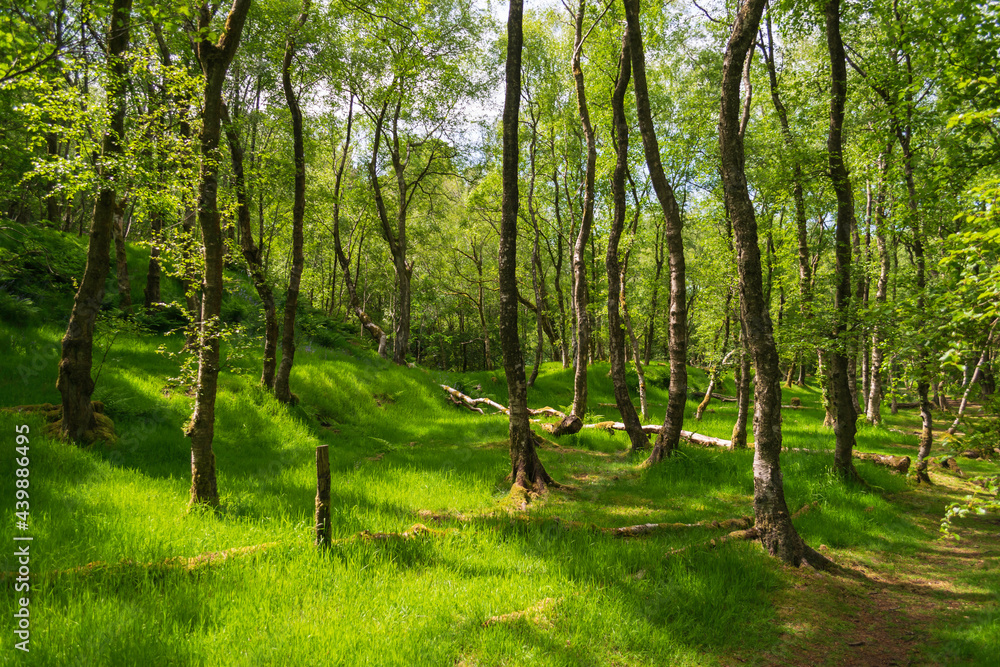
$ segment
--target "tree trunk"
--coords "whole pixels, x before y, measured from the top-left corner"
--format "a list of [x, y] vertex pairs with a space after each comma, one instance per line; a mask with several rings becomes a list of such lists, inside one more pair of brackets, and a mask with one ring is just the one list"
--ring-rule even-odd
[[306, 181], [302, 113], [291, 82], [291, 67], [296, 48], [295, 37], [307, 20], [311, 0], [304, 0], [302, 12], [298, 18], [298, 24], [287, 40], [282, 67], [282, 87], [292, 120], [293, 147], [295, 168], [294, 187], [294, 200], [292, 214], [292, 258], [284, 308], [281, 345], [282, 353], [275, 377], [274, 386], [275, 398], [284, 403], [294, 403], [296, 399], [289, 386], [295, 351], [295, 325], [301, 278], [304, 266], [303, 245], [303, 235]]
[[[114, 186], [116, 179], [103, 164], [100, 168], [102, 186], [98, 194], [90, 234], [85, 271], [76, 294], [67, 329], [62, 341], [61, 359], [59, 364], [57, 386], [62, 398], [62, 418], [60, 429], [62, 436], [74, 441], [82, 440], [96, 424], [91, 399], [95, 384], [91, 376], [94, 325], [103, 299], [105, 283], [109, 269], [109, 257], [116, 196]], [[132, 0], [113, 0], [107, 46], [112, 74], [106, 93], [112, 108], [110, 124], [103, 138], [103, 154], [110, 164], [121, 151], [126, 111], [126, 90], [125, 79], [128, 68], [122, 56], [129, 46]]]
[[530, 170], [530, 180], [528, 198], [529, 215], [533, 227], [534, 235], [531, 262], [532, 270], [532, 284], [535, 297], [536, 333], [536, 347], [533, 368], [527, 386], [532, 388], [537, 378], [544, 350], [544, 314], [542, 310], [541, 276], [540, 243], [540, 234], [534, 202], [534, 193], [537, 174], [536, 165], [537, 130], [537, 120], [534, 115], [534, 108], [529, 105], [529, 111], [531, 115]]
[[[886, 303], [890, 266], [890, 258], [886, 242], [886, 224], [885, 207], [888, 185], [889, 158], [893, 142], [888, 142], [884, 151], [879, 160], [880, 178], [874, 209], [876, 243], [879, 259], [879, 275], [876, 285], [876, 302], [880, 308]], [[867, 399], [866, 419], [870, 423], [876, 425], [882, 422], [880, 407], [883, 393], [881, 380], [883, 360], [882, 326], [877, 319], [872, 333], [870, 375], [870, 387]]]
[[265, 323], [264, 330], [264, 347], [262, 365], [261, 386], [270, 390], [274, 388], [279, 327], [274, 296], [263, 266], [260, 247], [254, 242], [249, 207], [250, 203], [246, 187], [244, 168], [244, 155], [241, 141], [229, 117], [227, 106], [223, 103], [221, 109], [221, 117], [230, 151], [238, 206], [237, 224], [240, 231], [239, 238], [242, 253], [247, 263], [251, 279], [263, 305]]
[[624, 0], [630, 46], [638, 122], [650, 177], [664, 216], [666, 241], [670, 274], [669, 347], [670, 373], [669, 396], [663, 427], [648, 461], [650, 465], [668, 456], [678, 447], [687, 397], [687, 303], [681, 215], [674, 193], [664, 174], [651, 113], [646, 75], [644, 50], [639, 19], [639, 0]]
[[954, 421], [948, 430], [949, 435], [954, 435], [962, 418], [968, 402], [968, 397], [972, 387], [979, 378], [983, 367], [987, 360], [988, 353], [993, 331], [999, 320], [994, 320], [989, 336], [971, 377], [967, 383]]
[[844, 160], [842, 135], [846, 94], [846, 59], [840, 31], [840, 0], [828, 0], [825, 9], [827, 43], [831, 62], [830, 124], [827, 145], [831, 178], [837, 199], [837, 214], [835, 252], [836, 262], [836, 285], [834, 304], [836, 321], [835, 334], [831, 352], [831, 381], [837, 416], [834, 426], [835, 440], [834, 468], [844, 478], [857, 479], [858, 475], [854, 467], [852, 454], [855, 443], [857, 413], [855, 409], [856, 398], [852, 400], [847, 336], [852, 287], [851, 276], [851, 230], [854, 225], [854, 205], [851, 184]]
[[596, 142], [587, 104], [581, 60], [583, 45], [583, 25], [585, 9], [585, 0], [580, 0], [575, 19], [575, 37], [572, 66], [579, 115], [587, 149], [582, 218], [574, 246], [572, 263], [573, 279], [573, 296], [576, 318], [577, 340], [574, 371], [574, 394], [571, 415], [582, 421], [587, 412], [587, 367], [590, 348], [590, 324], [587, 307], [589, 301], [585, 254], [593, 223], [596, 161]]
[[747, 425], [749, 418], [751, 360], [748, 348], [745, 332], [737, 345], [740, 353], [739, 364], [734, 378], [737, 390], [738, 413], [731, 436], [732, 448], [737, 449], [747, 449]]
[[781, 436], [781, 377], [771, 321], [765, 304], [756, 219], [745, 178], [743, 141], [739, 129], [741, 68], [747, 53], [752, 44], [766, 0], [748, 0], [740, 8], [726, 49], [723, 70], [719, 131], [722, 183], [735, 234], [743, 331], [756, 368], [755, 414], [754, 425], [755, 445], [753, 466], [755, 527], [765, 549], [785, 562], [797, 566], [809, 551], [793, 526], [785, 500], [780, 466]]
[[613, 214], [612, 224], [609, 231], [606, 261], [608, 284], [607, 310], [608, 314], [608, 342], [612, 381], [616, 403], [634, 452], [648, 446], [648, 439], [642, 430], [642, 424], [632, 402], [626, 381], [626, 343], [620, 309], [624, 293], [624, 280], [618, 254], [620, 239], [624, 229], [627, 210], [625, 174], [628, 160], [629, 129], [626, 121], [625, 98], [631, 74], [628, 27], [623, 37], [618, 76], [614, 88], [611, 101], [616, 159], [612, 180]]
[[151, 229], [151, 237], [150, 256], [147, 273], [146, 285], [144, 289], [144, 308], [149, 309], [161, 301], [161, 269], [159, 261], [161, 249], [161, 235], [163, 227], [163, 213], [158, 209], [154, 209], [151, 213], [150, 219]]
[[122, 197], [115, 203], [114, 210], [113, 232], [115, 247], [117, 289], [119, 297], [118, 306], [120, 310], [127, 314], [131, 312], [132, 305], [131, 294], [131, 285], [128, 269], [124, 221], [128, 197]]
[[505, 99], [503, 115], [503, 188], [499, 248], [500, 337], [509, 397], [509, 426], [512, 490], [512, 496], [524, 496], [528, 491], [542, 492], [553, 481], [540, 462], [535, 449], [535, 437], [530, 427], [524, 366], [518, 334], [518, 307], [516, 273], [517, 263], [518, 163], [519, 136], [518, 119], [521, 88], [522, 15], [522, 0], [512, 0], [509, 4]]
[[192, 471], [191, 504], [219, 505], [213, 448], [215, 407], [219, 369], [219, 317], [224, 286], [223, 281], [224, 247], [219, 212], [217, 208], [218, 168], [216, 154], [221, 133], [222, 90], [228, 68], [235, 53], [251, 0], [234, 0], [222, 35], [216, 44], [208, 39], [209, 13], [202, 11], [199, 28], [206, 37], [195, 42], [198, 57], [205, 76], [201, 139], [202, 161], [199, 189], [198, 216], [205, 248], [204, 291], [198, 339], [199, 365], [194, 413], [185, 431], [192, 445]]
[[[357, 274], [352, 278], [349, 258], [344, 254], [340, 234], [340, 198], [342, 178], [350, 145], [353, 116], [353, 98], [352, 96], [347, 121], [346, 136], [343, 150], [335, 179], [333, 211], [333, 232], [335, 253], [343, 274], [344, 283], [347, 288], [351, 308], [360, 322], [364, 330], [368, 332], [378, 344], [378, 354], [383, 358], [387, 358], [387, 335], [382, 328], [373, 322], [366, 312], [358, 295], [355, 281]], [[462, 349], [463, 359], [463, 373], [466, 369], [466, 351], [464, 345]], [[464, 320], [460, 314], [460, 326], [464, 334]], [[359, 261], [361, 253], [359, 246]]]

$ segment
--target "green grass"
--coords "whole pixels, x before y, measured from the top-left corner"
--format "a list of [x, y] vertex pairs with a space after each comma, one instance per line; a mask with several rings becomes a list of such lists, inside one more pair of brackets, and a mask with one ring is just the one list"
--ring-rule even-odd
[[[725, 530], [690, 530], [624, 541], [570, 522], [606, 527], [651, 522], [691, 522], [735, 517], [752, 513], [752, 453], [684, 446], [677, 456], [654, 468], [640, 469], [624, 435], [585, 430], [539, 452], [551, 475], [574, 488], [550, 493], [521, 514], [498, 510], [508, 490], [505, 417], [476, 415], [452, 406], [437, 385], [444, 383], [506, 403], [506, 383], [500, 371], [459, 374], [393, 366], [353, 340], [335, 349], [300, 344], [291, 384], [301, 403], [288, 409], [256, 386], [260, 365], [252, 358], [236, 361], [220, 380], [215, 444], [222, 512], [189, 511], [190, 449], [182, 430], [193, 401], [180, 390], [165, 390], [178, 362], [155, 352], [160, 345], [176, 351], [178, 338], [125, 333], [108, 349], [94, 398], [102, 400], [122, 439], [115, 445], [82, 449], [45, 438], [39, 417], [0, 412], [0, 432], [12, 444], [15, 424], [30, 425], [32, 574], [64, 571], [97, 561], [147, 563], [272, 542], [278, 546], [188, 572], [128, 565], [88, 575], [37, 576], [31, 581], [31, 656], [16, 656], [4, 644], [0, 664], [60, 665], [560, 665], [706, 665], [759, 660], [782, 644], [778, 605], [800, 576], [765, 555], [756, 543], [730, 543], [713, 550], [702, 545]], [[906, 479], [863, 461], [857, 467], [872, 489], [846, 486], [831, 474], [831, 456], [786, 452], [781, 456], [791, 510], [817, 500], [820, 507], [796, 521], [808, 543], [863, 553], [919, 556], [928, 546], [927, 533], [897, 498], [912, 496]], [[61, 327], [57, 322], [18, 326], [4, 321], [0, 337], [0, 406], [59, 401], [55, 383]], [[344, 539], [361, 532], [402, 532], [418, 522], [452, 531], [447, 536], [383, 542], [345, 540], [322, 554], [312, 545], [316, 445], [330, 447], [333, 538]], [[996, 605], [987, 605], [967, 618], [932, 627], [933, 636], [958, 659], [985, 665], [998, 647]], [[823, 428], [819, 393], [812, 387], [794, 387], [784, 397], [798, 396], [806, 408], [785, 413], [784, 438], [790, 447], [832, 450], [833, 432]], [[546, 363], [529, 395], [529, 405], [563, 407], [571, 402], [572, 372]], [[590, 421], [618, 418], [613, 399], [606, 363], [590, 368]], [[917, 437], [865, 426], [857, 438], [861, 450], [913, 454]], [[696, 402], [687, 402], [686, 428], [728, 439], [736, 405], [714, 402], [702, 423], [692, 420]], [[649, 370], [653, 421], [662, 420], [667, 368], [654, 364]], [[958, 574], [965, 584], [1000, 595], [995, 571]], [[0, 498], [14, 498], [13, 455], [0, 464]], [[490, 623], [490, 618], [534, 607], [547, 598], [555, 599], [533, 617]], [[421, 510], [468, 517], [436, 523], [417, 514]], [[10, 514], [0, 535], [8, 546], [16, 530]], [[705, 388], [704, 372], [691, 369], [691, 386]], [[12, 557], [3, 556], [0, 571], [16, 569]], [[95, 367], [106, 351], [98, 345]]]

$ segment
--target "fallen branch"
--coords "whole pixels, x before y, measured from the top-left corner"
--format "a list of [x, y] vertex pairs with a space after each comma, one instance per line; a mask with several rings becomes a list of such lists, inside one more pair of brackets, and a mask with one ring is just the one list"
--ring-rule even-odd
[[[711, 397], [722, 402], [736, 402], [739, 400], [737, 398], [713, 392], [711, 393]], [[702, 398], [705, 396], [705, 392], [691, 392], [691, 396], [694, 398]]]
[[[504, 414], [509, 414], [508, 408], [488, 398], [483, 397], [479, 398], [473, 398], [464, 394], [456, 389], [443, 384], [439, 386], [447, 392], [455, 405], [463, 405], [474, 411], [485, 414], [483, 410], [477, 406], [484, 404], [489, 406]], [[567, 417], [564, 413], [546, 405], [545, 407], [537, 409], [528, 409], [529, 414], [534, 415], [542, 415], [563, 418]]]
[[472, 398], [453, 388], [442, 384], [441, 387], [453, 397], [453, 399], [458, 399], [470, 407], [476, 407], [480, 404], [486, 404], [505, 414], [509, 414], [509, 410], [505, 407], [488, 398]]
[[[190, 572], [202, 567], [223, 562], [230, 558], [243, 556], [264, 551], [280, 544], [278, 541], [263, 544], [234, 548], [226, 550], [206, 553], [191, 557], [172, 557], [158, 562], [141, 563], [129, 560], [123, 560], [116, 563], [97, 561], [81, 566], [64, 570], [55, 570], [39, 575], [46, 579], [58, 579], [62, 577], [74, 575], [82, 576], [103, 575], [114, 575], [121, 576], [131, 573], [141, 572], [146, 573], [165, 573], [171, 571]], [[13, 584], [17, 576], [17, 572], [0, 572], [0, 580], [8, 586]]]
[[[878, 465], [882, 465], [902, 474], [906, 474], [911, 464], [911, 459], [907, 456], [899, 456], [885, 455], [874, 453], [853, 451], [852, 456], [856, 459], [869, 461]], [[815, 454], [832, 454], [832, 450], [815, 450], [796, 448], [789, 448], [785, 451], [800, 453]]]
[[622, 538], [644, 536], [657, 533], [693, 528], [727, 529], [752, 527], [754, 521], [753, 517], [746, 516], [737, 518], [718, 521], [703, 521], [689, 524], [681, 523], [652, 523], [621, 527], [599, 528], [600, 531]]

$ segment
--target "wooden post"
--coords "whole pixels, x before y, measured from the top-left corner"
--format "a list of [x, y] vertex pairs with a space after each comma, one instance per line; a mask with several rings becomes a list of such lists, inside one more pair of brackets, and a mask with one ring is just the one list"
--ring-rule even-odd
[[315, 541], [317, 546], [328, 547], [330, 543], [330, 469], [327, 445], [316, 446], [317, 487], [315, 521]]

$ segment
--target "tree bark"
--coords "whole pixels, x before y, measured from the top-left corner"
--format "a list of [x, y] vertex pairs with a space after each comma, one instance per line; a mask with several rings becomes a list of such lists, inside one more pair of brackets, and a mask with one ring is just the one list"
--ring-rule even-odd
[[855, 212], [851, 184], [843, 156], [843, 126], [846, 95], [846, 58], [840, 30], [840, 0], [829, 0], [825, 6], [826, 35], [831, 64], [831, 87], [829, 132], [827, 143], [830, 173], [837, 200], [837, 213], [835, 251], [836, 265], [836, 286], [834, 300], [836, 322], [831, 354], [831, 382], [836, 410], [834, 467], [839, 474], [848, 479], [857, 479], [858, 475], [853, 465], [852, 453], [855, 443], [857, 413], [851, 395], [847, 335], [852, 288], [851, 273], [851, 230], [854, 225]]
[[685, 264], [680, 213], [673, 190], [667, 180], [661, 163], [659, 149], [651, 114], [646, 74], [644, 50], [639, 19], [639, 0], [624, 0], [632, 63], [637, 116], [647, 165], [652, 183], [663, 212], [665, 223], [665, 236], [670, 274], [669, 346], [670, 378], [668, 403], [663, 428], [646, 463], [652, 464], [669, 455], [678, 447], [687, 397], [687, 302], [685, 278]]
[[[573, 297], [575, 308], [577, 331], [577, 342], [574, 367], [574, 394], [571, 415], [582, 421], [587, 412], [587, 367], [590, 348], [590, 320], [587, 306], [589, 301], [585, 254], [593, 223], [596, 161], [596, 142], [587, 103], [581, 59], [584, 39], [583, 26], [586, 0], [580, 0], [575, 19], [575, 36], [572, 66], [579, 116], [587, 149], [582, 218], [574, 246], [572, 263], [573, 279]], [[567, 432], [576, 432], [571, 429]]]
[[[101, 306], [109, 265], [110, 241], [112, 233], [116, 195], [111, 166], [101, 165], [102, 186], [98, 194], [90, 234], [85, 271], [75, 297], [66, 332], [63, 338], [57, 384], [62, 400], [61, 434], [70, 440], [79, 441], [96, 425], [91, 399], [95, 384], [91, 376], [94, 325]], [[106, 93], [113, 106], [110, 123], [103, 139], [103, 154], [110, 164], [121, 151], [126, 111], [126, 82], [127, 66], [123, 58], [130, 39], [131, 0], [114, 0], [111, 11], [112, 18], [108, 36], [108, 51], [111, 75]]]
[[626, 343], [621, 314], [619, 307], [624, 295], [622, 270], [618, 255], [620, 239], [624, 229], [627, 211], [626, 174], [629, 141], [625, 107], [625, 99], [631, 74], [628, 27], [623, 35], [618, 74], [611, 100], [616, 158], [612, 179], [613, 215], [606, 254], [606, 266], [608, 282], [607, 310], [608, 314], [608, 342], [612, 381], [616, 403], [634, 452], [648, 446], [648, 439], [642, 430], [642, 425], [631, 399], [626, 380]]
[[295, 325], [301, 278], [304, 266], [303, 245], [303, 235], [306, 179], [302, 113], [291, 80], [291, 67], [296, 48], [295, 37], [307, 20], [310, 7], [310, 0], [304, 0], [303, 8], [294, 31], [287, 41], [282, 66], [282, 88], [291, 115], [295, 172], [294, 183], [294, 198], [292, 214], [292, 258], [284, 308], [282, 328], [281, 355], [274, 381], [274, 394], [279, 401], [289, 404], [296, 400], [290, 389], [289, 382], [295, 354]]
[[499, 248], [500, 337], [509, 397], [509, 425], [512, 495], [525, 497], [528, 491], [541, 492], [553, 481], [540, 462], [535, 449], [535, 436], [530, 428], [524, 365], [518, 333], [518, 307], [516, 273], [517, 263], [518, 164], [519, 152], [519, 136], [518, 117], [521, 87], [521, 54], [523, 41], [522, 22], [522, 0], [512, 0], [509, 4], [505, 100], [503, 114], [503, 188]]
[[719, 131], [722, 183], [734, 230], [739, 274], [740, 304], [744, 335], [753, 357], [756, 373], [754, 433], [754, 509], [757, 532], [765, 549], [785, 562], [797, 566], [809, 551], [793, 526], [785, 499], [780, 464], [781, 438], [781, 376], [771, 320], [765, 304], [756, 219], [745, 178], [743, 141], [739, 129], [741, 68], [758, 27], [766, 0], [748, 0], [740, 8], [726, 48], [723, 70]]
[[223, 103], [221, 109], [221, 117], [230, 151], [238, 206], [237, 217], [237, 224], [240, 231], [239, 238], [242, 253], [247, 263], [251, 279], [263, 305], [265, 323], [264, 328], [264, 347], [262, 365], [261, 386], [270, 390], [274, 388], [277, 348], [279, 329], [276, 307], [273, 291], [267, 279], [262, 260], [260, 246], [254, 242], [249, 205], [250, 201], [246, 188], [244, 168], [244, 156], [242, 144], [236, 130], [229, 117], [227, 106]]
[[207, 38], [211, 15], [208, 6], [201, 7], [199, 21], [202, 39], [195, 37], [196, 51], [205, 76], [200, 144], [203, 158], [200, 175], [198, 213], [205, 249], [205, 264], [202, 306], [198, 337], [199, 365], [194, 413], [185, 430], [192, 447], [192, 470], [191, 503], [217, 507], [219, 503], [213, 448], [215, 407], [219, 369], [219, 317], [224, 286], [223, 281], [224, 247], [217, 202], [218, 180], [218, 164], [216, 155], [221, 133], [222, 90], [228, 68], [236, 51], [251, 0], [234, 0], [223, 31], [216, 43]]

